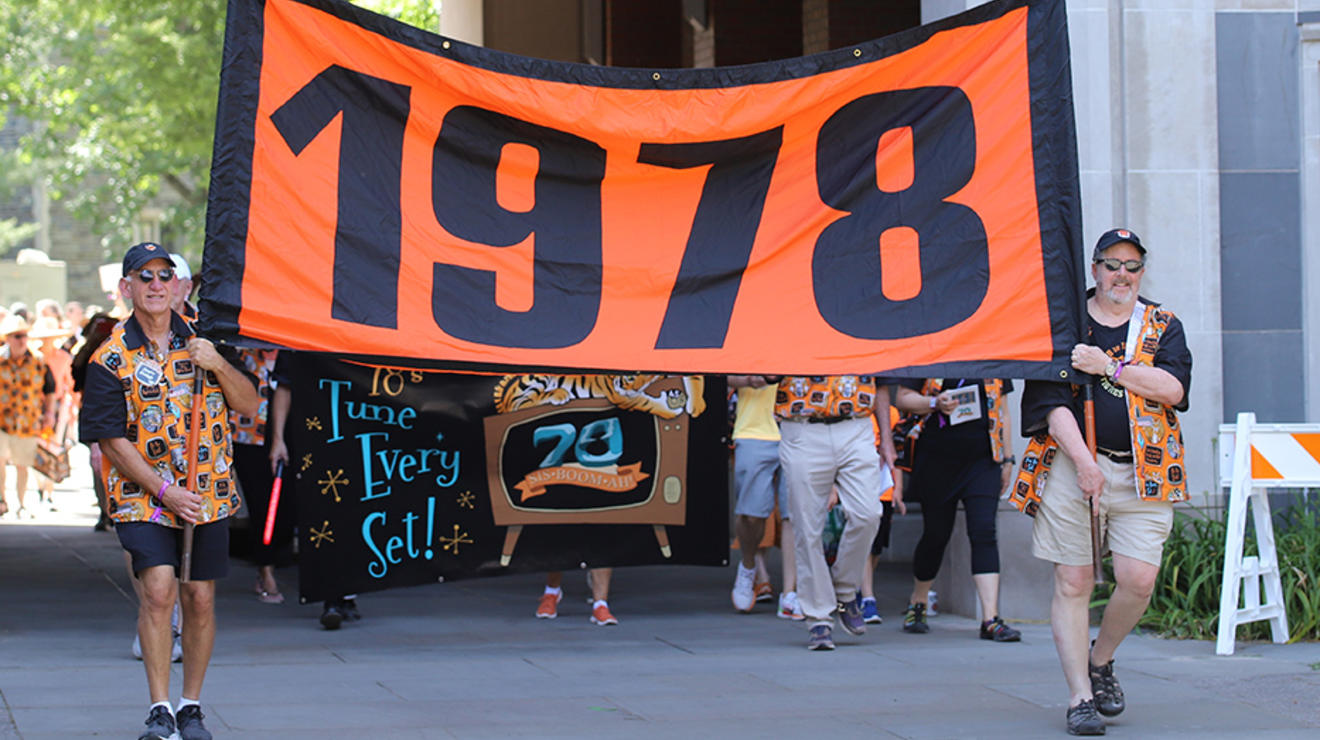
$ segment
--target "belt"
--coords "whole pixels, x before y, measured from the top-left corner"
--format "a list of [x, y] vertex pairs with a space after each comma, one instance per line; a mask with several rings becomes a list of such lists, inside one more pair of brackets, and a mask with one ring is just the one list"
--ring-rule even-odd
[[846, 416], [830, 416], [828, 417], [806, 417], [805, 422], [812, 424], [834, 424], [860, 417]]
[[1122, 464], [1129, 464], [1134, 461], [1134, 457], [1132, 451], [1120, 451], [1110, 450], [1105, 448], [1097, 447], [1097, 452], [1114, 462]]

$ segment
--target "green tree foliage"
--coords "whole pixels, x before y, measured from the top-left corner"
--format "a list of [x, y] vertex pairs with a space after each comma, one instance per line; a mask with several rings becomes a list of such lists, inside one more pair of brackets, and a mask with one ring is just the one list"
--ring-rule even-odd
[[[124, 244], [139, 213], [149, 204], [162, 210], [162, 227], [172, 247], [196, 256], [202, 243], [224, 31], [225, 3], [218, 0], [28, 0], [0, 3], [0, 117], [18, 114], [32, 123], [33, 132], [23, 138], [18, 154], [45, 174], [52, 187], [52, 197], [66, 202], [72, 212], [103, 236], [104, 244]], [[432, 30], [438, 29], [438, 13], [433, 0], [358, 0], [357, 4]]]

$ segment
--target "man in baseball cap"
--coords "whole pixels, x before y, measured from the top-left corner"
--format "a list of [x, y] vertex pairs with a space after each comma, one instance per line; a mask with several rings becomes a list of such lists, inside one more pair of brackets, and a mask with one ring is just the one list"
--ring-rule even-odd
[[187, 300], [192, 294], [195, 283], [189, 266], [185, 258], [181, 254], [172, 253], [170, 257], [175, 267], [175, 272], [173, 309], [187, 320], [194, 320], [197, 316], [197, 309]]
[[[116, 522], [116, 534], [131, 557], [133, 572], [142, 588], [137, 625], [151, 702], [142, 740], [210, 740], [200, 708], [200, 692], [215, 641], [215, 580], [228, 572], [229, 519], [241, 504], [233, 479], [228, 409], [255, 416], [259, 402], [255, 381], [232, 352], [195, 335], [193, 327], [173, 310], [177, 267], [168, 252], [158, 244], [147, 242], [132, 246], [124, 256], [120, 292], [132, 303], [133, 313], [115, 327], [87, 365], [80, 430], [83, 443], [99, 442], [110, 517]], [[177, 712], [170, 705], [171, 614], [177, 598], [182, 606], [183, 688]], [[194, 525], [190, 581], [179, 583], [184, 524]], [[201, 424], [196, 459], [188, 460], [186, 423], [195, 402]], [[204, 406], [188, 391], [202, 373]]]

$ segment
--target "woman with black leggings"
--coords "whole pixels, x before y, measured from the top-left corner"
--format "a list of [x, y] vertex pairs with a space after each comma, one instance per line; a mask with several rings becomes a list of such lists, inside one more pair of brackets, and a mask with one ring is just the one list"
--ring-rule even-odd
[[923, 531], [913, 557], [914, 588], [904, 616], [903, 631], [921, 634], [929, 631], [926, 614], [930, 588], [938, 572], [954, 526], [958, 505], [962, 503], [971, 551], [971, 568], [983, 615], [980, 638], [1002, 642], [1018, 642], [1021, 633], [1005, 624], [998, 615], [999, 563], [996, 534], [996, 519], [999, 497], [1011, 482], [1014, 460], [1005, 453], [1010, 449], [1010, 420], [1005, 397], [1013, 388], [1010, 380], [930, 379], [900, 381], [894, 404], [901, 412], [924, 416], [913, 455], [909, 494], [922, 504]]

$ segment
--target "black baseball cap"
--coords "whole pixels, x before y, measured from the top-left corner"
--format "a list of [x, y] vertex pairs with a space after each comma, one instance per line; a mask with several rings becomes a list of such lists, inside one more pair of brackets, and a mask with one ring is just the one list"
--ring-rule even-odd
[[1137, 234], [1127, 229], [1117, 228], [1105, 232], [1098, 239], [1093, 252], [1093, 259], [1099, 259], [1102, 252], [1117, 243], [1126, 242], [1130, 243], [1144, 256], [1147, 252]]
[[125, 276], [141, 268], [153, 259], [163, 259], [170, 263], [170, 267], [174, 266], [170, 253], [161, 245], [150, 242], [142, 242], [129, 248], [123, 259], [122, 272]]

